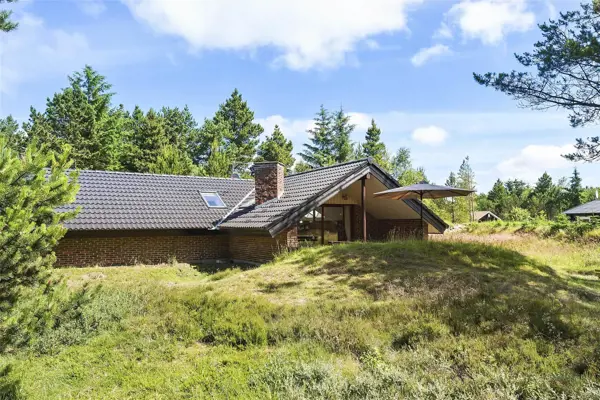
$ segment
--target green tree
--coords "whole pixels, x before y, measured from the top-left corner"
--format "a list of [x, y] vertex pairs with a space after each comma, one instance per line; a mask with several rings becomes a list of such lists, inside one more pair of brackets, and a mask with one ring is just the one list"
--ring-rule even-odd
[[304, 144], [304, 151], [299, 154], [304, 161], [313, 168], [326, 166], [335, 164], [336, 160], [335, 151], [335, 139], [333, 133], [332, 118], [322, 104], [314, 119], [315, 127], [307, 131], [310, 142]]
[[[219, 108], [212, 121], [223, 128], [223, 133], [222, 137], [223, 143], [219, 145], [224, 147], [230, 159], [229, 166], [236, 166], [230, 169], [241, 171], [246, 170], [249, 164], [254, 160], [259, 142], [259, 137], [264, 131], [263, 127], [259, 124], [254, 122], [254, 112], [250, 108], [236, 88], [231, 95]], [[213, 143], [212, 138], [209, 142], [211, 147]]]
[[77, 168], [86, 169], [109, 170], [121, 170], [119, 162], [123, 142], [123, 128], [125, 113], [122, 108], [112, 108], [111, 101], [113, 94], [110, 90], [111, 86], [104, 77], [87, 65], [82, 72], [77, 72], [68, 77], [69, 86], [47, 100], [46, 109], [42, 114], [32, 108], [29, 123], [24, 125], [27, 136], [49, 146], [52, 151], [60, 151], [63, 145], [68, 144], [72, 146], [72, 160]]
[[158, 153], [155, 161], [148, 164], [147, 170], [151, 173], [161, 174], [182, 175], [204, 175], [204, 171], [194, 164], [188, 154], [173, 145], [169, 144], [161, 148]]
[[228, 177], [232, 175], [233, 171], [233, 166], [229, 152], [231, 150], [226, 147], [224, 136], [227, 134], [227, 128], [225, 124], [221, 122], [216, 122], [213, 120], [206, 120], [202, 128], [203, 141], [209, 140], [210, 144], [208, 150], [204, 151], [205, 157], [202, 163], [203, 168], [207, 176], [222, 177]]
[[0, 137], [5, 138], [7, 145], [11, 148], [19, 153], [23, 152], [26, 145], [27, 140], [22, 130], [20, 130], [18, 122], [10, 115], [3, 119], [0, 117]]
[[[15, 30], [18, 26], [18, 22], [11, 21], [12, 11], [8, 10], [0, 10], [0, 30], [4, 32], [9, 32]], [[3, 3], [14, 3], [19, 0], [0, 0], [0, 4]]]
[[[470, 161], [468, 155], [463, 161], [458, 171], [457, 176], [457, 187], [470, 190], [475, 190], [476, 188], [475, 175], [473, 170], [470, 165]], [[458, 198], [457, 201], [460, 205], [461, 209], [466, 208], [469, 222], [474, 220], [474, 193], [464, 198]]]
[[395, 179], [399, 182], [400, 186], [407, 186], [424, 181], [428, 181], [423, 167], [415, 168], [413, 167], [410, 150], [407, 148], [400, 148], [392, 159], [390, 172]]
[[307, 163], [303, 161], [298, 161], [294, 166], [294, 173], [299, 173], [309, 171], [309, 170], [313, 169], [312, 166]]
[[257, 161], [277, 161], [282, 163], [289, 172], [294, 164], [295, 160], [292, 154], [293, 146], [292, 141], [285, 138], [278, 125], [275, 125], [273, 133], [269, 136], [266, 139], [259, 147], [258, 152]]
[[[451, 216], [451, 221], [453, 224], [457, 222], [456, 215], [456, 203], [454, 198], [450, 198], [448, 202], [448, 206], [449, 212]], [[449, 176], [445, 183], [446, 186], [453, 187], [457, 187], [457, 180], [456, 175], [454, 172], [450, 172]]]
[[197, 141], [200, 135], [200, 129], [197, 122], [194, 118], [187, 106], [182, 109], [166, 107], [161, 108], [159, 115], [165, 120], [165, 133], [168, 143], [189, 155], [192, 156]]
[[371, 126], [366, 130], [365, 141], [362, 147], [365, 156], [373, 158], [378, 165], [389, 171], [390, 167], [389, 156], [385, 144], [381, 140], [381, 130], [376, 124], [374, 119], [372, 119]]
[[352, 133], [357, 125], [350, 123], [350, 116], [345, 113], [341, 106], [340, 109], [332, 115], [332, 126], [334, 146], [334, 153], [335, 163], [341, 163], [346, 162], [352, 159], [354, 148], [353, 144], [350, 138]]
[[46, 271], [55, 261], [53, 248], [66, 232], [63, 223], [76, 214], [72, 211], [64, 212], [56, 210], [74, 201], [77, 190], [77, 172], [66, 173], [71, 165], [68, 148], [58, 156], [43, 146], [39, 148], [35, 142], [28, 146], [23, 157], [9, 147], [6, 138], [0, 138], [0, 249], [0, 311], [6, 311], [17, 301], [23, 288], [40, 284], [46, 276]]
[[551, 177], [548, 173], [544, 172], [544, 174], [539, 178], [530, 194], [529, 203], [532, 215], [537, 216], [542, 214], [551, 219], [557, 216], [564, 208], [564, 202], [565, 198], [563, 188], [561, 184], [555, 185]]
[[582, 204], [583, 187], [582, 186], [582, 179], [576, 167], [569, 181], [569, 185], [567, 189], [567, 199], [568, 203], [567, 207], [572, 208]]
[[[571, 125], [575, 127], [597, 122], [600, 118], [600, 42], [600, 17], [592, 4], [583, 3], [580, 10], [561, 13], [558, 18], [539, 25], [543, 39], [535, 44], [533, 52], [516, 55], [517, 61], [525, 68], [536, 68], [531, 72], [513, 71], [509, 73], [496, 73], [474, 74], [475, 81], [487, 87], [491, 87], [512, 97], [522, 105], [535, 109], [543, 110], [555, 107], [559, 107], [569, 111]], [[576, 152], [567, 156], [570, 160], [600, 161], [600, 136], [576, 140]]]
[[132, 171], [139, 172], [150, 172], [151, 166], [155, 166], [157, 159], [161, 153], [164, 157], [163, 149], [170, 144], [165, 129], [165, 119], [151, 108], [145, 115], [137, 105], [131, 117], [131, 146], [126, 164]]
[[488, 201], [492, 207], [491, 211], [492, 211], [501, 218], [505, 218], [508, 213], [512, 208], [509, 200], [509, 196], [504, 183], [499, 179], [495, 183], [492, 189], [487, 196]]

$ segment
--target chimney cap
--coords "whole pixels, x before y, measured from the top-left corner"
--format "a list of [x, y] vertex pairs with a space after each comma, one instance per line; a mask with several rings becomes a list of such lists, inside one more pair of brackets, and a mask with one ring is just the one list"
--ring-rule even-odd
[[285, 167], [286, 166], [282, 163], [278, 161], [262, 161], [258, 162], [254, 162], [252, 167], [257, 166], [273, 164], [278, 164]]

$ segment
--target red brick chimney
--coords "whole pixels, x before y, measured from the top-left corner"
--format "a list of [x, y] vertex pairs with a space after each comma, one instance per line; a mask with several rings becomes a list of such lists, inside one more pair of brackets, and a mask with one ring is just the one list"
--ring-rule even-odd
[[284, 190], [284, 176], [285, 170], [284, 165], [278, 162], [258, 162], [253, 165], [252, 169], [255, 180], [255, 203], [258, 205], [270, 200], [282, 197]]

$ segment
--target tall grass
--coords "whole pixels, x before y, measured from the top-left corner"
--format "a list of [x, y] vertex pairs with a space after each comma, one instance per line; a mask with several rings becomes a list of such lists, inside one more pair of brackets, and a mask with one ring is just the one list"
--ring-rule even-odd
[[283, 399], [446, 398], [600, 398], [600, 287], [597, 280], [572, 276], [572, 266], [563, 269], [561, 258], [545, 259], [508, 247], [506, 243], [476, 243], [464, 241], [373, 243], [308, 248], [279, 258], [276, 262], [256, 269], [206, 273], [182, 266], [58, 270], [66, 282], [51, 296], [31, 293], [30, 301], [5, 318], [0, 336], [4, 348], [0, 362], [0, 398], [279, 398]]

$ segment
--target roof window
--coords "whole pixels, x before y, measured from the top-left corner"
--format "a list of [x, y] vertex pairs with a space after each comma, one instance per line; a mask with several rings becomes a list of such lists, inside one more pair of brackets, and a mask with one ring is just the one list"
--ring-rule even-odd
[[224, 208], [227, 206], [226, 205], [223, 201], [220, 196], [217, 192], [204, 192], [200, 193], [203, 199], [209, 208]]

